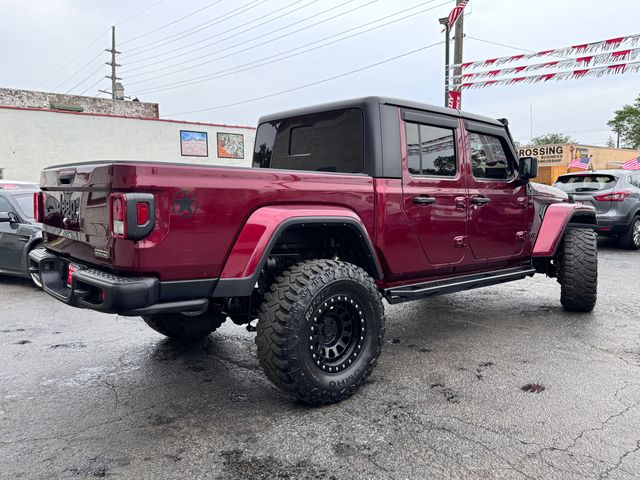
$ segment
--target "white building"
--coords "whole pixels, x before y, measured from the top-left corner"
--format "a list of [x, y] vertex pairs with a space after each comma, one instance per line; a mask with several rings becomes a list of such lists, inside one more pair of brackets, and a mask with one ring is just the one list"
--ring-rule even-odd
[[[255, 135], [254, 127], [198, 123], [159, 119], [157, 105], [138, 102], [117, 101], [85, 97], [45, 98], [43, 92], [12, 91], [11, 101], [3, 100], [3, 89], [0, 89], [0, 178], [38, 182], [41, 170], [49, 165], [98, 160], [137, 160], [233, 166], [250, 166]], [[107, 110], [118, 113], [97, 113]]]

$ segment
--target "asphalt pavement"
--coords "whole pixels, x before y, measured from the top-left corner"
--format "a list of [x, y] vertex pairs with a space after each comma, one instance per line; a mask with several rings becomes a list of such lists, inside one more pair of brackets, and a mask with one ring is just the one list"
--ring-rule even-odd
[[640, 477], [640, 254], [604, 244], [600, 248], [598, 305], [592, 314], [570, 314], [561, 310], [557, 281], [540, 276], [518, 282], [394, 306], [387, 305], [387, 340], [377, 367], [367, 384], [351, 399], [325, 408], [311, 408], [295, 402], [268, 383], [259, 366], [252, 333], [229, 322], [203, 342], [188, 348], [164, 339], [139, 320], [66, 307], [20, 279], [0, 278], [0, 478], [48, 479], [105, 477], [127, 479], [203, 478], [224, 479], [521, 479], [631, 479]]

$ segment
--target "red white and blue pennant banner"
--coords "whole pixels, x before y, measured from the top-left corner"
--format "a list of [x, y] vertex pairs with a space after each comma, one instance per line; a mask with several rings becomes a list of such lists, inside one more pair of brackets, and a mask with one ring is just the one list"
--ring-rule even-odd
[[524, 66], [510, 67], [485, 71], [459, 74], [452, 77], [463, 82], [472, 79], [496, 77], [511, 75], [534, 71], [550, 69], [574, 69], [625, 61], [634, 61], [640, 57], [640, 48], [635, 48], [596, 55], [592, 55], [571, 59], [552, 61]]
[[640, 62], [635, 62], [631, 63], [623, 63], [601, 67], [582, 69], [578, 69], [570, 71], [508, 78], [482, 81], [461, 83], [459, 89], [478, 89], [496, 86], [512, 85], [522, 83], [537, 83], [551, 81], [560, 81], [564, 80], [588, 78], [593, 77], [598, 78], [607, 75], [616, 75], [628, 73], [636, 73], [640, 71]]
[[587, 54], [585, 53], [608, 52], [612, 50], [616, 50], [622, 46], [633, 47], [640, 43], [640, 34], [634, 34], [595, 42], [556, 49], [546, 50], [533, 53], [494, 58], [484, 60], [451, 65], [450, 69], [467, 69], [488, 68], [498, 65], [547, 57], [556, 57], [563, 58]]

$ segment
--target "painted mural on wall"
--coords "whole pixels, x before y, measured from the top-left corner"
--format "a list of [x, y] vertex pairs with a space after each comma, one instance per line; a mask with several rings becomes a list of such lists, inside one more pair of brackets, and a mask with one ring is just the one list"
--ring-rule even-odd
[[206, 132], [186, 131], [181, 129], [180, 136], [181, 156], [187, 156], [208, 157], [208, 138]]
[[244, 140], [242, 134], [224, 133], [217, 133], [217, 153], [219, 158], [244, 159]]

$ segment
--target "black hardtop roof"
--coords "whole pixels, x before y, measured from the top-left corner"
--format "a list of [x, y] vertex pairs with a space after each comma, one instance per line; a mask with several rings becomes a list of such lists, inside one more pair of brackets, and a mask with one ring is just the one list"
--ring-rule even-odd
[[381, 104], [390, 105], [433, 113], [462, 118], [481, 122], [502, 127], [504, 125], [499, 121], [492, 118], [467, 112], [401, 99], [386, 97], [369, 96], [365, 97], [344, 100], [328, 103], [309, 106], [267, 115], [260, 117], [259, 123], [278, 120], [284, 118], [304, 115], [334, 110], [339, 110], [347, 108], [361, 108], [366, 105]]

